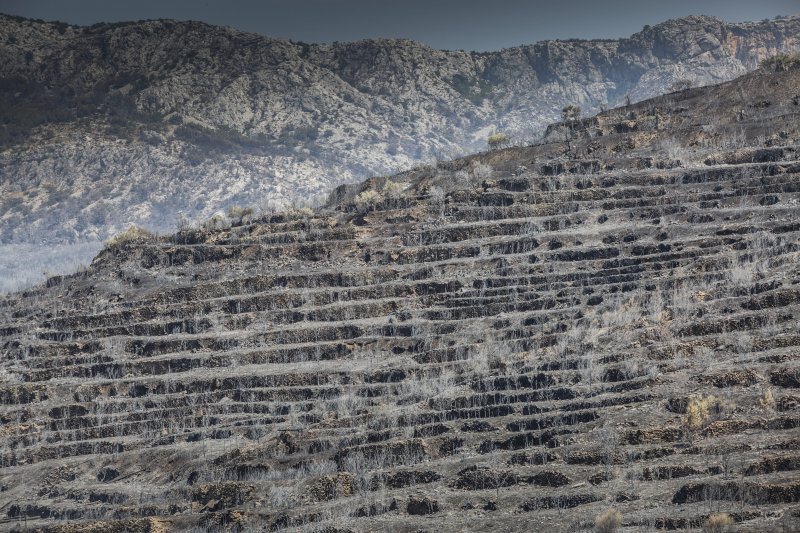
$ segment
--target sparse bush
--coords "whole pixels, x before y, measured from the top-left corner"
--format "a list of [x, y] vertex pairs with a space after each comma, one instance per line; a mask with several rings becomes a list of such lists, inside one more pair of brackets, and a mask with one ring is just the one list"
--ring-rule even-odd
[[440, 187], [435, 186], [430, 188], [429, 195], [430, 203], [429, 207], [438, 219], [443, 219], [445, 214], [446, 195]]
[[703, 531], [707, 533], [720, 533], [726, 530], [726, 528], [734, 523], [733, 519], [727, 513], [716, 513], [710, 515], [703, 526]]
[[694, 430], [702, 428], [710, 421], [712, 410], [718, 403], [717, 397], [710, 395], [704, 398], [691, 398], [688, 403], [684, 420], [687, 427]]
[[476, 180], [481, 181], [490, 178], [492, 175], [493, 169], [491, 165], [479, 163], [473, 166], [472, 170], [472, 174]]
[[137, 226], [132, 225], [128, 229], [121, 233], [116, 235], [107, 241], [106, 244], [109, 247], [114, 247], [123, 245], [130, 242], [142, 242], [154, 239], [156, 236], [151, 232]]
[[249, 221], [252, 219], [253, 209], [249, 207], [233, 206], [229, 208], [227, 213], [228, 217], [231, 221], [232, 225], [240, 225]]
[[622, 514], [617, 509], [611, 508], [595, 518], [595, 527], [594, 529], [596, 533], [612, 533], [620, 527], [622, 522]]
[[272, 486], [269, 493], [269, 504], [271, 508], [278, 509], [286, 509], [291, 507], [296, 504], [295, 499], [290, 489], [284, 487]]
[[309, 207], [298, 207], [294, 206], [282, 212], [287, 220], [297, 220], [314, 216], [314, 211]]
[[209, 219], [203, 223], [203, 228], [210, 230], [215, 230], [224, 229], [228, 227], [229, 223], [223, 215], [218, 213], [214, 215]]
[[372, 208], [383, 200], [382, 195], [374, 190], [370, 189], [362, 192], [355, 197], [355, 204], [359, 211], [364, 211]]
[[180, 232], [184, 232], [188, 231], [191, 227], [191, 222], [185, 214], [181, 213], [176, 219], [175, 226], [176, 231], [180, 233]]
[[562, 109], [562, 117], [564, 121], [568, 121], [575, 120], [579, 119], [581, 115], [581, 108], [578, 106], [573, 104], [569, 104]]
[[381, 189], [381, 193], [385, 200], [384, 206], [390, 209], [400, 208], [405, 204], [406, 198], [405, 192], [408, 185], [388, 180]]
[[454, 183], [457, 187], [462, 188], [467, 186], [470, 182], [471, 175], [465, 170], [460, 170], [454, 173]]
[[489, 81], [476, 77], [470, 77], [460, 74], [456, 74], [452, 79], [450, 83], [453, 88], [459, 93], [466, 98], [476, 106], [481, 106], [486, 98], [492, 99], [492, 85]]
[[774, 72], [786, 72], [791, 70], [800, 69], [800, 54], [778, 54], [763, 60], [760, 64], [762, 69]]
[[695, 397], [689, 398], [686, 409], [686, 413], [683, 420], [685, 430], [688, 438], [691, 440], [692, 436], [707, 426], [713, 419], [714, 415], [718, 414], [722, 408], [721, 402], [714, 395], [710, 395], [705, 397]]
[[670, 86], [670, 92], [677, 92], [685, 90], [692, 88], [692, 82], [685, 78], [681, 78], [674, 81]]
[[509, 145], [509, 139], [507, 135], [503, 133], [496, 133], [489, 136], [487, 140], [487, 143], [490, 149], [497, 149]]
[[401, 185], [397, 183], [392, 181], [388, 181], [383, 188], [383, 195], [388, 198], [396, 199], [401, 197], [404, 189]]
[[760, 406], [765, 409], [771, 409], [769, 410], [775, 409], [776, 403], [774, 398], [773, 393], [771, 388], [767, 388], [767, 389], [759, 400]]

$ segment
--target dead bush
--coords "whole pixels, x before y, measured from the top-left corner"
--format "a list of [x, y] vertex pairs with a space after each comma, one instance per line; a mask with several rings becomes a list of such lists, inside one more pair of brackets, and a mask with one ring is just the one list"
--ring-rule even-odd
[[622, 523], [622, 514], [616, 509], [610, 508], [595, 518], [595, 526], [594, 531], [597, 533], [612, 533], [620, 527]]
[[109, 247], [117, 247], [130, 242], [143, 242], [155, 239], [156, 235], [151, 232], [137, 226], [130, 226], [128, 229], [121, 233], [116, 235], [107, 241], [106, 244]]
[[703, 526], [703, 531], [707, 533], [721, 533], [727, 529], [727, 527], [734, 523], [733, 519], [726, 513], [716, 513], [710, 515]]

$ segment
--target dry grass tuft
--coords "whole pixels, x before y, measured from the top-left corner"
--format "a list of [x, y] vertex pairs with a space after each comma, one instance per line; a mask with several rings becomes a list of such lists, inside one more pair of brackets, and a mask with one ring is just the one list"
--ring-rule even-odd
[[710, 515], [703, 526], [703, 531], [707, 533], [720, 533], [726, 530], [726, 528], [734, 523], [733, 519], [727, 513], [716, 513], [711, 515]]
[[130, 226], [128, 229], [121, 233], [116, 235], [107, 241], [106, 244], [109, 247], [114, 247], [121, 246], [127, 243], [134, 242], [143, 242], [157, 238], [155, 234], [142, 228], [135, 226]]
[[612, 533], [620, 527], [622, 522], [622, 514], [616, 509], [610, 508], [595, 518], [595, 527], [594, 529], [596, 533]]

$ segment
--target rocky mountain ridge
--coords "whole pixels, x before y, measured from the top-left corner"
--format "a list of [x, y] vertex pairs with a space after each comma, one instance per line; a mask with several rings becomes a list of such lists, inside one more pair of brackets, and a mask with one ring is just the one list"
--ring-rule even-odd
[[580, 105], [588, 112], [661, 94], [679, 79], [698, 85], [728, 80], [756, 67], [760, 60], [776, 53], [800, 49], [800, 16], [732, 25], [709, 17], [689, 17], [649, 27], [625, 40], [549, 41], [488, 53], [441, 51], [407, 40], [379, 40], [315, 45], [289, 42], [195, 22], [145, 21], [81, 27], [0, 16], [0, 221], [0, 244], [45, 244], [56, 252], [62, 243], [99, 242], [133, 224], [161, 231], [173, 228], [185, 219], [197, 221], [234, 205], [273, 206], [317, 198], [336, 185], [483, 148], [488, 134], [499, 129], [520, 143], [538, 136], [568, 102]]

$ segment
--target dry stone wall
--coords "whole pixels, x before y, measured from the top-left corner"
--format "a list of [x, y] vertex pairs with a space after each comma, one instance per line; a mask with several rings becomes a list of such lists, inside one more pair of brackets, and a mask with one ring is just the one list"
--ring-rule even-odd
[[715, 513], [727, 513], [736, 531], [790, 531], [800, 523], [800, 415], [798, 336], [800, 196], [798, 73], [758, 73], [724, 85], [664, 97], [552, 128], [546, 144], [495, 151], [335, 190], [327, 207], [313, 213], [289, 212], [215, 231], [189, 229], [168, 237], [124, 239], [102, 251], [88, 271], [5, 297], [0, 303], [0, 527], [11, 531], [434, 531], [589, 531], [609, 508], [621, 513], [620, 531], [697, 530]]

